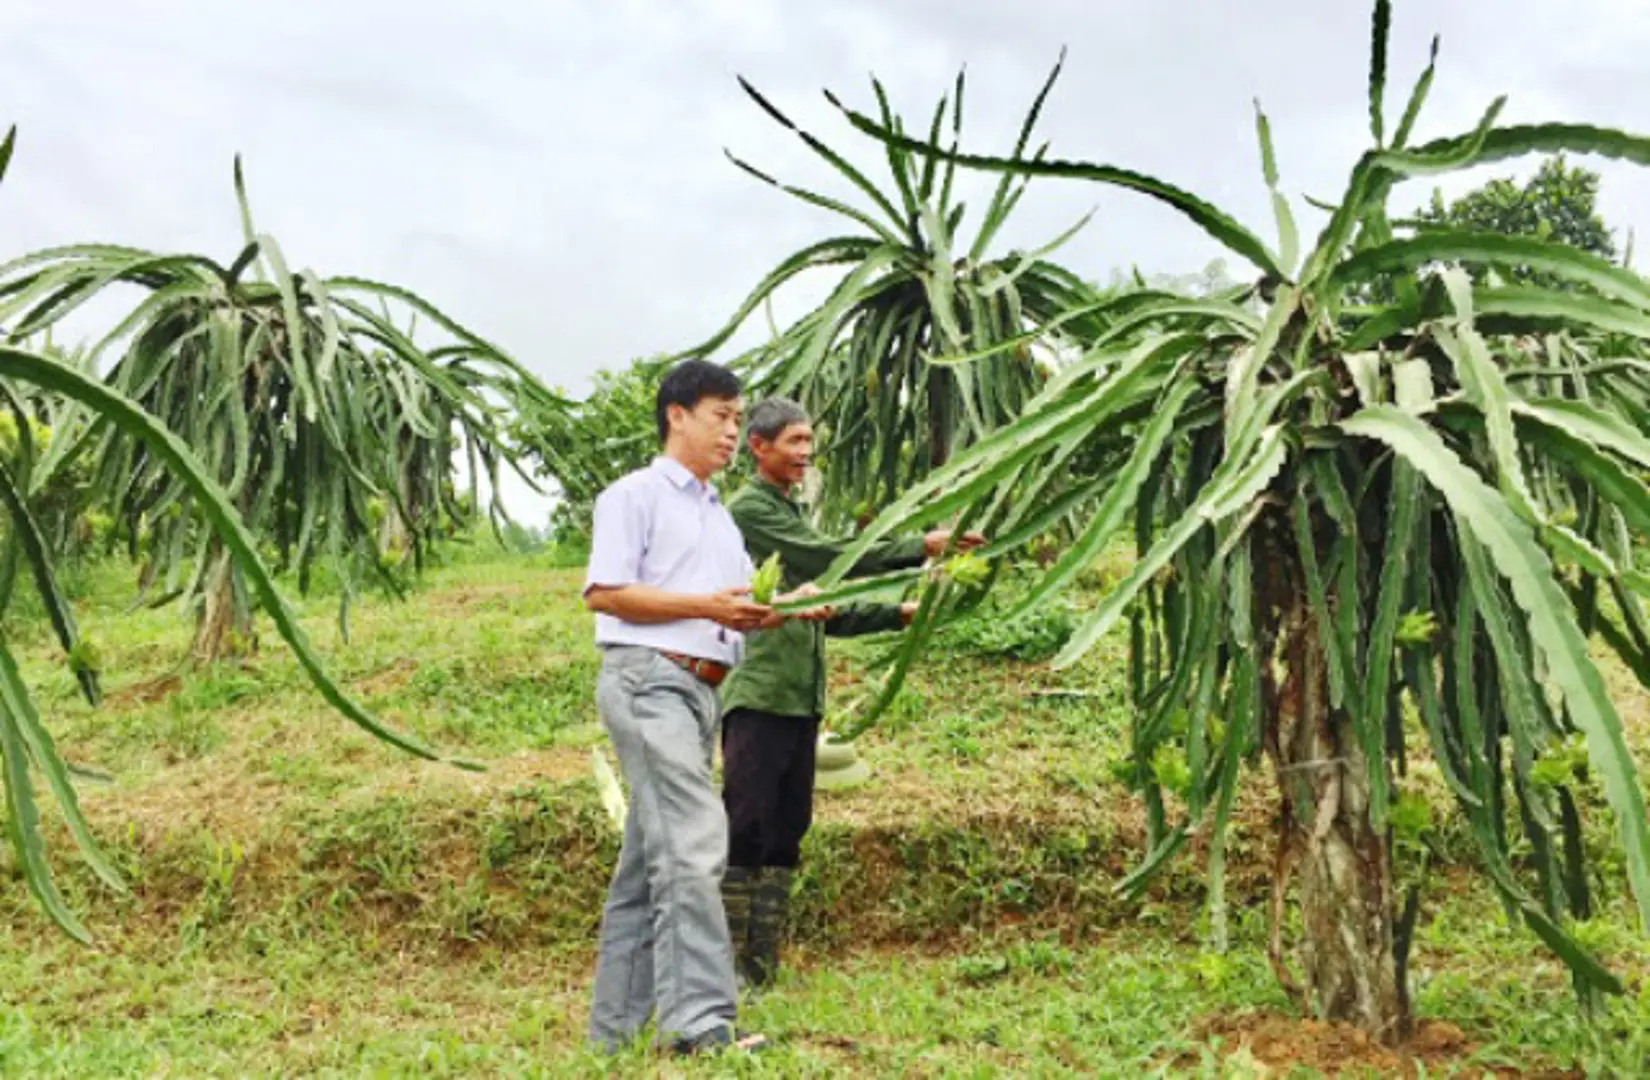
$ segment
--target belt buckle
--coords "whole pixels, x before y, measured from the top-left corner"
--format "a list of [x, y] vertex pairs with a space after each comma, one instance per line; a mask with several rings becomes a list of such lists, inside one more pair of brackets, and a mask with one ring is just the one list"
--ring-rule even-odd
[[711, 661], [704, 658], [696, 657], [691, 659], [693, 666], [689, 669], [694, 675], [713, 689], [718, 687], [726, 670], [719, 662]]
[[698, 678], [703, 678], [700, 671], [701, 658], [685, 654], [666, 650], [663, 654], [677, 666]]

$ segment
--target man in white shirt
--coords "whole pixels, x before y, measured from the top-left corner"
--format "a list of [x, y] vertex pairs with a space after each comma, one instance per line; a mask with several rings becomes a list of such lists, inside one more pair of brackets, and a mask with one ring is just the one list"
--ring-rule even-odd
[[620, 856], [604, 909], [589, 1031], [591, 1042], [613, 1051], [630, 1042], [656, 1010], [660, 1043], [680, 1054], [723, 1048], [756, 1049], [763, 1038], [735, 1032], [736, 982], [720, 884], [727, 853], [727, 819], [710, 770], [721, 717], [716, 689], [740, 657], [743, 631], [779, 625], [783, 616], [749, 598], [752, 565], [738, 529], [709, 481], [737, 451], [742, 410], [738, 380], [721, 366], [691, 359], [672, 369], [660, 384], [654, 414], [664, 452], [649, 465], [614, 483], [596, 499], [584, 602], [596, 615], [596, 639], [603, 652], [596, 702], [631, 793]]

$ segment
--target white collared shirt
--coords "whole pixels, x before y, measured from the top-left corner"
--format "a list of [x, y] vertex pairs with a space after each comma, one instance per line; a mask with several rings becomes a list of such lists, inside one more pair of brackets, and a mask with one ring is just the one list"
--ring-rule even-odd
[[[591, 552], [584, 589], [642, 584], [677, 593], [706, 594], [750, 583], [754, 570], [739, 530], [712, 486], [699, 480], [679, 461], [660, 455], [648, 466], [620, 479], [602, 492], [594, 506]], [[639, 645], [731, 664], [738, 662], [742, 649], [742, 635], [709, 620], [694, 619], [652, 624], [632, 623], [598, 612], [595, 631], [597, 644]]]

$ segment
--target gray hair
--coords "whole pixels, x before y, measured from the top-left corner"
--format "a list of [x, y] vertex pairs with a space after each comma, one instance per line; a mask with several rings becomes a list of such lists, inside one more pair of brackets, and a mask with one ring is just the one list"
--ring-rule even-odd
[[747, 421], [747, 438], [754, 435], [771, 441], [777, 438], [789, 425], [810, 423], [807, 412], [799, 403], [786, 397], [774, 396], [761, 400], [750, 409]]

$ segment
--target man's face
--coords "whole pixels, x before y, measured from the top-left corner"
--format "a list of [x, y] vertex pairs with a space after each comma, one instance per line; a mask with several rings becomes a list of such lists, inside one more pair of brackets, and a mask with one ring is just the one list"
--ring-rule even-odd
[[772, 440], [753, 434], [750, 440], [751, 449], [760, 472], [770, 480], [788, 488], [801, 484], [811, 463], [813, 451], [813, 430], [810, 423], [802, 422], [789, 424]]
[[737, 449], [743, 410], [743, 399], [706, 396], [691, 409], [678, 405], [669, 405], [668, 414], [671, 430], [679, 438], [684, 449], [695, 458], [710, 465], [712, 471], [718, 471], [729, 463]]

